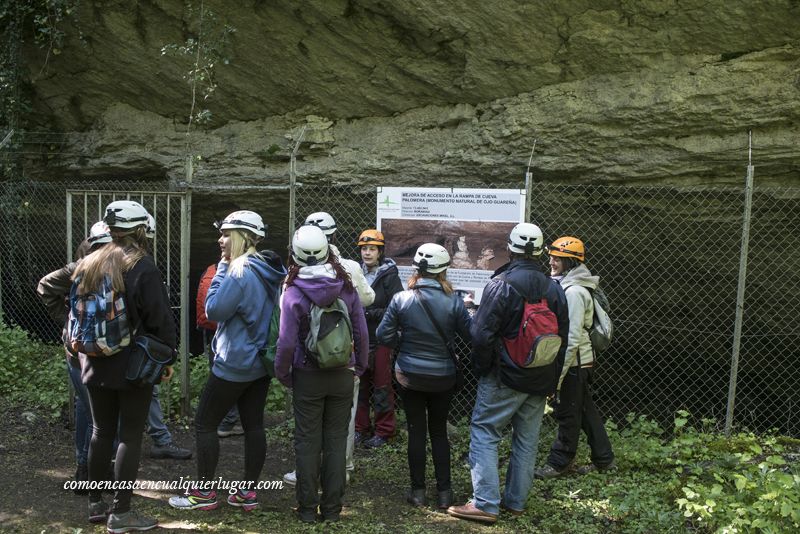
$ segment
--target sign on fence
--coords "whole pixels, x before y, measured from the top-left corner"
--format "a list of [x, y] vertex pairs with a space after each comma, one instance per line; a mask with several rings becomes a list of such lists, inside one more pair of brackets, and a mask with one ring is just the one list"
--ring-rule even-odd
[[451, 256], [451, 265], [448, 271], [448, 279], [456, 289], [466, 291], [474, 295], [476, 303], [480, 302], [482, 291], [494, 270], [507, 261], [506, 244], [511, 229], [524, 219], [525, 191], [518, 189], [479, 189], [382, 187], [377, 189], [377, 225], [386, 237], [386, 255], [397, 262], [401, 280], [406, 281], [412, 273], [411, 265], [417, 246], [429, 242], [441, 244]]

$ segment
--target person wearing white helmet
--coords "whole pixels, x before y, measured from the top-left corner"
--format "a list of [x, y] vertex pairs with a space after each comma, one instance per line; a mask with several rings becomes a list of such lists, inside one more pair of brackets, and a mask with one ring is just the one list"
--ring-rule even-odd
[[408, 282], [408, 289], [395, 294], [388, 306], [377, 329], [376, 340], [379, 345], [398, 348], [394, 371], [407, 420], [408, 434], [407, 452], [410, 478], [410, 489], [405, 500], [414, 507], [427, 505], [426, 488], [426, 434], [429, 434], [437, 488], [437, 507], [442, 510], [447, 509], [453, 502], [450, 467], [450, 445], [447, 433], [447, 421], [451, 400], [458, 386], [459, 368], [452, 347], [456, 334], [468, 340], [471, 320], [462, 300], [454, 291], [446, 275], [450, 262], [450, 256], [444, 247], [434, 243], [425, 243], [417, 249], [413, 262], [415, 271]]
[[[501, 507], [514, 515], [522, 515], [533, 480], [539, 434], [547, 396], [554, 393], [563, 364], [569, 323], [566, 300], [563, 290], [541, 272], [539, 260], [544, 248], [544, 240], [540, 227], [529, 223], [520, 223], [513, 228], [508, 239], [509, 262], [497, 269], [484, 290], [481, 302], [472, 324], [472, 364], [479, 379], [470, 429], [470, 448], [469, 457], [473, 490], [472, 499], [464, 505], [450, 507], [447, 512], [454, 517], [495, 524]], [[553, 347], [552, 360], [546, 360], [542, 365], [521, 367], [511, 360], [508, 347], [523, 331], [523, 312], [532, 305], [541, 306], [557, 325], [557, 334], [561, 342]], [[511, 453], [505, 479], [505, 488], [501, 499], [498, 468], [498, 445], [509, 422], [513, 428]]]
[[[328, 243], [329, 251], [333, 254], [348, 273], [362, 305], [365, 309], [374, 303], [375, 297], [375, 292], [366, 278], [359, 263], [342, 257], [338, 249], [335, 245], [337, 226], [332, 216], [326, 212], [316, 212], [307, 216], [304, 225], [316, 226], [321, 229]], [[355, 375], [353, 386], [353, 393], [354, 399], [348, 431], [348, 437], [346, 453], [347, 474], [345, 478], [349, 481], [351, 474], [354, 470], [355, 424], [357, 409], [357, 402], [360, 386], [359, 375]], [[285, 474], [282, 480], [291, 486], [296, 483], [296, 473], [292, 471]]]
[[366, 280], [359, 263], [342, 257], [336, 245], [336, 238], [337, 226], [332, 216], [326, 212], [316, 212], [307, 216], [304, 224], [316, 226], [322, 230], [328, 241], [330, 250], [339, 260], [349, 274], [361, 301], [362, 306], [366, 308], [372, 304], [375, 296], [374, 291]]
[[[346, 455], [348, 423], [353, 402], [354, 375], [362, 375], [368, 363], [369, 339], [364, 311], [350, 277], [336, 255], [331, 252], [326, 236], [318, 226], [305, 225], [296, 230], [292, 239], [289, 266], [281, 308], [280, 332], [275, 360], [276, 378], [287, 387], [292, 388], [295, 424], [295, 446], [297, 515], [302, 522], [314, 523], [318, 518], [334, 521], [339, 519], [346, 482]], [[307, 348], [306, 340], [310, 331], [312, 304], [318, 309], [341, 304], [340, 300], [345, 304], [352, 329], [353, 352], [347, 366], [319, 369], [315, 355]], [[319, 481], [322, 485], [321, 498], [318, 492]]]
[[[132, 490], [130, 485], [136, 480], [141, 452], [141, 441], [152, 396], [152, 387], [134, 387], [127, 381], [126, 374], [132, 343], [113, 356], [107, 358], [79, 355], [82, 369], [82, 380], [88, 389], [94, 424], [88, 460], [90, 482], [99, 482], [106, 474], [112, 458], [115, 436], [119, 441], [115, 464], [115, 481], [126, 483], [116, 491], [112, 506], [104, 502], [100, 487], [89, 489], [89, 522], [106, 522], [110, 533], [152, 529], [158, 524], [156, 520], [141, 515], [131, 509]], [[123, 200], [112, 202], [106, 207], [104, 221], [109, 226], [112, 242], [86, 257], [77, 265], [74, 276], [77, 295], [97, 291], [105, 277], [109, 277], [118, 292], [123, 292], [131, 330], [157, 338], [172, 349], [178, 344], [175, 323], [161, 275], [152, 258], [147, 254], [146, 227], [148, 212], [142, 205], [134, 201]], [[169, 365], [164, 380], [171, 378], [172, 369]]]
[[[240, 479], [249, 483], [250, 487], [241, 487], [227, 497], [228, 504], [250, 511], [258, 506], [255, 486], [260, 477], [265, 459], [266, 447], [263, 422], [263, 415], [270, 378], [259, 354], [267, 345], [270, 319], [278, 303], [279, 289], [286, 272], [280, 261], [257, 252], [256, 245], [266, 236], [266, 227], [258, 214], [247, 209], [230, 213], [219, 225], [221, 258], [207, 293], [205, 307], [207, 318], [218, 323], [212, 342], [214, 358], [210, 374], [201, 394], [195, 418], [198, 480], [213, 480], [219, 459], [219, 444], [218, 427], [233, 406], [237, 405], [244, 433], [244, 473]], [[212, 510], [218, 507], [216, 488], [193, 488], [186, 495], [170, 497], [169, 503], [173, 508], [183, 509]]]
[[[80, 360], [70, 352], [66, 350], [67, 370], [75, 392], [75, 431], [74, 436], [77, 468], [74, 479], [79, 482], [88, 480], [88, 454], [92, 428], [92, 421], [87, 390], [81, 379]], [[77, 265], [75, 261], [42, 277], [37, 286], [37, 293], [53, 320], [66, 329], [68, 310], [64, 303], [68, 297], [72, 283], [71, 279]], [[112, 240], [110, 231], [106, 222], [100, 221], [92, 225], [88, 237], [77, 247], [76, 256], [79, 261], [87, 255], [99, 249]], [[80, 488], [73, 491], [77, 494], [84, 495], [88, 494], [88, 490]]]

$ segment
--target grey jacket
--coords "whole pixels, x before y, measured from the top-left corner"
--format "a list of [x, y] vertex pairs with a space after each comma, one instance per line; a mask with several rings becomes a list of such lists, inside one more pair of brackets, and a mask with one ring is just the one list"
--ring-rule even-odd
[[394, 295], [376, 332], [378, 344], [394, 347], [399, 342], [398, 355], [395, 367], [404, 373], [411, 373], [436, 376], [446, 376], [455, 374], [456, 369], [445, 343], [430, 320], [418, 300], [416, 290], [422, 294], [435, 319], [447, 337], [448, 343], [452, 343], [457, 332], [465, 340], [470, 340], [471, 319], [460, 297], [455, 294], [449, 295], [445, 294], [437, 280], [422, 278], [417, 283], [415, 290], [406, 290]]
[[589, 330], [592, 325], [594, 310], [592, 296], [588, 289], [595, 290], [599, 284], [599, 277], [592, 274], [584, 264], [580, 264], [565, 275], [560, 284], [565, 291], [569, 314], [569, 331], [564, 365], [559, 383], [564, 379], [570, 367], [591, 364], [595, 360], [589, 336]]

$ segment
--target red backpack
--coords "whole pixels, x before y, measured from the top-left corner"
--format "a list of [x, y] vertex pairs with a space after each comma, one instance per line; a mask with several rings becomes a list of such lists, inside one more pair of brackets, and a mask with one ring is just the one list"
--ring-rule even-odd
[[504, 345], [512, 362], [522, 368], [533, 368], [551, 365], [555, 360], [561, 347], [562, 340], [558, 333], [558, 323], [555, 314], [549, 309], [547, 299], [543, 297], [540, 301], [531, 303], [524, 299], [522, 318], [517, 335], [514, 339], [503, 338]]
[[216, 264], [211, 264], [206, 270], [201, 277], [198, 289], [196, 304], [196, 323], [197, 327], [213, 331], [217, 329], [217, 323], [208, 319], [205, 312], [205, 302], [207, 293], [216, 271]]

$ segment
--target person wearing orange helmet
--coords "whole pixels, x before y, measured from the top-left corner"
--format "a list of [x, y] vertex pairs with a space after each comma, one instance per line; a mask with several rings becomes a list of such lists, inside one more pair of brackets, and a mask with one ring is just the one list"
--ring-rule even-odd
[[560, 284], [565, 291], [569, 313], [569, 330], [565, 360], [559, 383], [559, 401], [554, 412], [559, 427], [546, 464], [535, 472], [537, 478], [547, 479], [558, 477], [573, 471], [581, 428], [586, 433], [591, 452], [592, 464], [576, 469], [580, 475], [595, 471], [606, 472], [616, 469], [613, 450], [604, 426], [604, 421], [593, 401], [591, 386], [593, 380], [595, 357], [589, 335], [593, 320], [594, 308], [592, 292], [599, 286], [599, 277], [592, 274], [585, 264], [585, 244], [577, 237], [565, 236], [554, 241], [548, 249], [551, 278]]
[[[395, 402], [391, 376], [391, 348], [377, 345], [376, 331], [393, 296], [403, 290], [395, 262], [384, 255], [385, 236], [377, 229], [368, 229], [361, 233], [357, 242], [361, 256], [361, 267], [365, 277], [376, 295], [372, 304], [365, 308], [365, 314], [370, 337], [370, 364], [368, 370], [362, 375], [359, 390], [355, 423], [355, 443], [367, 448], [377, 448], [382, 446], [395, 436], [396, 423], [394, 406]], [[372, 425], [370, 417], [370, 403], [375, 413], [374, 435], [370, 436], [372, 432]]]

